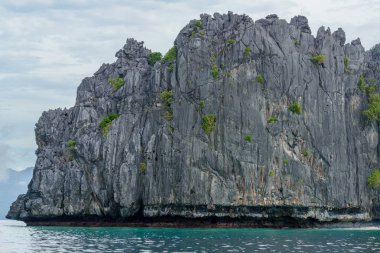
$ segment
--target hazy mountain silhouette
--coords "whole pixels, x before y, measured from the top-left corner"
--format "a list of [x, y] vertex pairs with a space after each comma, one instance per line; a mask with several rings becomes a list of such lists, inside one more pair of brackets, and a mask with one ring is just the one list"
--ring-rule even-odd
[[0, 219], [5, 219], [5, 216], [8, 211], [11, 204], [17, 197], [20, 194], [26, 193], [27, 189], [27, 186], [30, 181], [32, 177], [33, 167], [29, 167], [24, 170], [20, 171], [16, 171], [11, 169], [8, 170], [7, 174], [8, 176], [6, 180], [0, 181]]

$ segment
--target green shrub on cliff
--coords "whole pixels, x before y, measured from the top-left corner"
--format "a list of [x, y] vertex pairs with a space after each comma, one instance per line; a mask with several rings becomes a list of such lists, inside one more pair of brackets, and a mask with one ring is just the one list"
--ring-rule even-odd
[[164, 112], [163, 117], [166, 121], [172, 121], [174, 118], [173, 113], [169, 110], [168, 110]]
[[212, 133], [216, 126], [216, 116], [211, 114], [207, 114], [202, 117], [202, 128], [206, 134], [206, 135], [210, 136], [211, 132]]
[[199, 106], [200, 110], [203, 110], [205, 106], [205, 104], [204, 100], [202, 100], [199, 102]]
[[264, 78], [262, 74], [260, 73], [259, 73], [256, 78], [256, 81], [261, 84], [263, 85], [265, 81], [264, 82]]
[[174, 71], [174, 64], [169, 64], [167, 68], [167, 69], [170, 73]]
[[164, 63], [168, 62], [175, 61], [177, 56], [177, 50], [175, 46], [173, 46], [165, 55], [162, 60]]
[[218, 66], [215, 64], [213, 64], [211, 70], [211, 74], [214, 80], [218, 79], [219, 75], [219, 73]]
[[107, 82], [112, 86], [113, 86], [114, 90], [117, 90], [121, 88], [125, 83], [124, 79], [119, 77], [117, 78], [111, 79]]
[[366, 82], [363, 74], [362, 73], [359, 77], [359, 80], [357, 85], [359, 89], [360, 90], [366, 92], [366, 95], [369, 97], [374, 94], [375, 94], [377, 90], [376, 81], [371, 83], [372, 84], [367, 84], [367, 82]]
[[175, 130], [174, 126], [170, 124], [169, 124], [167, 125], [166, 126], [166, 127], [170, 134], [171, 133], [172, 134]]
[[107, 116], [108, 117], [103, 118], [99, 124], [100, 129], [101, 129], [104, 136], [108, 134], [110, 126], [111, 126], [113, 120], [117, 119], [120, 116], [116, 113], [112, 113]]
[[245, 134], [244, 140], [247, 142], [252, 142], [252, 135], [248, 135], [250, 134], [246, 135]]
[[226, 43], [231, 45], [232, 44], [236, 43], [236, 40], [231, 38], [227, 38], [229, 39], [226, 39]]
[[380, 170], [377, 168], [375, 168], [372, 172], [370, 176], [368, 177], [367, 182], [368, 186], [371, 188], [375, 188], [379, 186], [380, 186]]
[[197, 20], [194, 22], [194, 26], [190, 37], [194, 37], [197, 33], [198, 31], [199, 33], [199, 34], [203, 36], [205, 35], [205, 31], [203, 30], [201, 29], [203, 29], [202, 25], [201, 20]]
[[69, 139], [67, 143], [70, 151], [72, 153], [75, 151], [76, 141], [73, 139]]
[[276, 123], [278, 120], [277, 116], [273, 115], [267, 120], [268, 125], [269, 124]]
[[139, 170], [141, 174], [145, 174], [146, 172], [146, 163], [145, 162], [141, 162], [139, 165]]
[[250, 55], [251, 51], [252, 50], [248, 47], [246, 47], [243, 52], [243, 59], [245, 59]]
[[153, 52], [149, 54], [148, 57], [148, 61], [149, 65], [152, 65], [153, 67], [154, 64], [162, 59], [162, 54], [159, 52]]
[[380, 122], [380, 93], [377, 92], [377, 88], [376, 83], [375, 81], [370, 84], [366, 83], [363, 73], [359, 76], [359, 80], [357, 85], [358, 87], [361, 91], [365, 91], [368, 98], [368, 108], [364, 110], [363, 111], [362, 113], [365, 118], [370, 121], [375, 121]]
[[199, 30], [202, 29], [202, 25], [200, 20], [196, 20], [194, 24], [195, 29]]
[[160, 98], [161, 102], [165, 108], [170, 108], [173, 100], [173, 94], [172, 90], [165, 90], [160, 93]]
[[313, 55], [310, 59], [313, 63], [318, 64], [323, 64], [325, 60], [325, 56], [322, 54], [315, 54], [317, 55]]
[[211, 74], [214, 80], [218, 79], [219, 77], [219, 69], [217, 63], [217, 57], [214, 53], [213, 56], [212, 54], [210, 58], [211, 68]]
[[298, 102], [295, 102], [295, 103], [289, 106], [288, 109], [293, 113], [300, 115], [302, 111], [302, 108]]
[[359, 77], [359, 80], [357, 85], [360, 90], [362, 91], [366, 91], [367, 83], [366, 85], [365, 79], [363, 74], [362, 73]]
[[349, 61], [350, 61], [348, 56], [346, 55], [345, 55], [343, 60], [344, 64], [345, 70], [347, 70], [349, 65]]
[[174, 119], [173, 112], [171, 107], [173, 100], [173, 94], [172, 90], [165, 90], [160, 93], [160, 100], [163, 106], [164, 111], [165, 110], [163, 115], [162, 117], [167, 121], [171, 121]]
[[376, 94], [377, 94], [377, 86], [375, 85], [367, 85], [366, 90], [365, 88], [366, 94], [366, 95], [370, 97], [371, 95]]
[[371, 121], [375, 121], [380, 122], [380, 94], [378, 93], [374, 93], [369, 96], [369, 99], [368, 108], [362, 112], [365, 117], [369, 120]]

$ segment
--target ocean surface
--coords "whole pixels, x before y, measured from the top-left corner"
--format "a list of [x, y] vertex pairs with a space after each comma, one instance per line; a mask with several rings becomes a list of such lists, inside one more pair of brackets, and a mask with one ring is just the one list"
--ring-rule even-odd
[[380, 252], [380, 228], [375, 226], [357, 229], [220, 229], [177, 229], [155, 228], [85, 228], [63, 227], [26, 227], [24, 223], [20, 222], [0, 220], [0, 253], [23, 252], [68, 252], [72, 253], [81, 252], [89, 253], [94, 252], [278, 252]]

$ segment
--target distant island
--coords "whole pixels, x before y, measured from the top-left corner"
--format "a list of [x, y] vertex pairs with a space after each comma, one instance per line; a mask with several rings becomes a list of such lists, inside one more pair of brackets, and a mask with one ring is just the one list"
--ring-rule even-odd
[[250, 227], [310, 227], [332, 224], [364, 222], [380, 218], [379, 122], [380, 118], [380, 43], [366, 52], [358, 38], [347, 44], [345, 32], [340, 28], [333, 32], [322, 26], [314, 37], [305, 16], [296, 16], [288, 22], [273, 14], [255, 21], [245, 15], [229, 14], [201, 15], [199, 20], [192, 20], [180, 31], [171, 48], [165, 55], [146, 49], [142, 43], [130, 38], [116, 54], [116, 62], [102, 65], [93, 76], [84, 79], [78, 88], [76, 102], [72, 108], [44, 111], [36, 126], [37, 160], [27, 193], [19, 196], [8, 213], [7, 218], [25, 221], [29, 225], [72, 225]]
[[7, 176], [6, 179], [0, 181], [0, 219], [4, 219], [12, 203], [17, 197], [19, 194], [23, 193], [27, 190], [27, 186], [30, 181], [32, 177], [33, 171], [33, 166], [20, 171], [17, 171], [12, 169], [8, 169], [6, 173]]

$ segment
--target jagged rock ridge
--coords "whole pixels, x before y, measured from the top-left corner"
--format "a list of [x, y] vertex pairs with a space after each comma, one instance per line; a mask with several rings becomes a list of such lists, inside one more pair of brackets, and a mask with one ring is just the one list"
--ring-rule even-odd
[[[134, 39], [128, 39], [126, 45], [116, 53], [117, 61], [111, 64], [103, 64], [93, 77], [85, 78], [78, 88], [76, 104], [73, 108], [52, 110], [43, 113], [36, 126], [37, 158], [33, 177], [26, 195], [21, 195], [11, 207], [8, 218], [23, 220], [32, 224], [34, 221], [87, 219], [124, 221], [134, 217], [156, 219], [172, 217], [174, 221], [182, 219], [208, 219], [258, 223], [263, 221], [271, 223], [291, 221], [295, 223], [369, 220], [380, 216], [380, 203], [378, 191], [367, 186], [367, 178], [379, 161], [378, 124], [365, 122], [361, 112], [367, 105], [366, 95], [356, 87], [361, 73], [379, 83], [380, 44], [366, 52], [358, 39], [347, 45], [344, 31], [340, 29], [332, 33], [329, 29], [319, 28], [316, 38], [312, 35], [306, 18], [302, 16], [292, 18], [290, 24], [274, 15], [255, 21], [247, 16], [230, 13], [223, 15], [217, 13], [212, 16], [202, 14], [200, 21], [193, 20], [181, 30], [175, 41], [176, 60], [167, 62], [160, 61], [153, 66], [148, 64], [149, 50]], [[112, 112], [121, 115], [109, 125], [108, 134], [101, 130], [98, 123]], [[119, 76], [126, 84], [116, 91], [107, 81]], [[292, 112], [287, 108], [296, 102], [302, 106], [301, 115]], [[316, 54], [324, 54], [323, 64], [314, 63], [309, 59]], [[160, 97], [164, 90], [173, 95], [167, 104]], [[208, 115], [210, 122], [208, 135], [204, 125]], [[69, 139], [76, 141], [72, 150], [68, 145]]]

